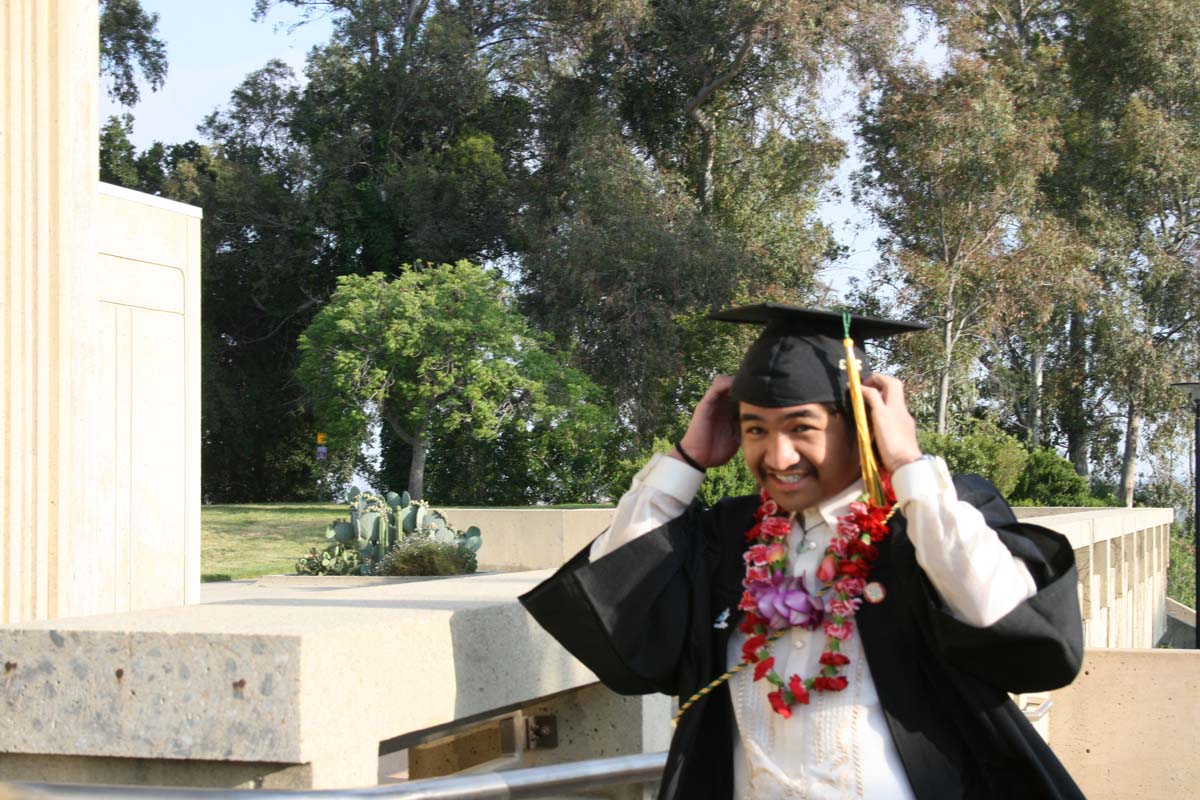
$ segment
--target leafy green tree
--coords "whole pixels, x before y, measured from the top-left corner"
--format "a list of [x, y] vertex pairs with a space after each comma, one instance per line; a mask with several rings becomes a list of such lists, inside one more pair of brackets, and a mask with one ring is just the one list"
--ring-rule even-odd
[[[416, 499], [424, 496], [426, 463], [432, 446], [442, 436], [468, 431], [473, 438], [494, 441], [512, 419], [520, 419], [527, 431], [570, 425], [587, 410], [595, 414], [594, 395], [579, 374], [548, 359], [539, 339], [509, 302], [510, 290], [499, 277], [467, 262], [436, 267], [419, 265], [390, 280], [380, 272], [367, 277], [343, 276], [337, 290], [300, 337], [301, 362], [299, 375], [310, 394], [318, 416], [336, 439], [357, 449], [373, 417], [379, 419], [412, 450], [407, 489]], [[595, 427], [595, 416], [583, 426]]]
[[137, 166], [137, 151], [129, 138], [133, 130], [133, 116], [127, 113], [119, 116], [110, 116], [100, 131], [100, 170], [99, 175], [101, 181], [128, 188], [139, 188], [140, 183]]
[[108, 94], [114, 100], [127, 108], [136, 105], [141, 95], [137, 77], [139, 72], [152, 91], [158, 90], [164, 83], [168, 68], [165, 43], [159, 38], [157, 29], [159, 14], [144, 11], [140, 0], [99, 0], [100, 60], [101, 75], [109, 79]]

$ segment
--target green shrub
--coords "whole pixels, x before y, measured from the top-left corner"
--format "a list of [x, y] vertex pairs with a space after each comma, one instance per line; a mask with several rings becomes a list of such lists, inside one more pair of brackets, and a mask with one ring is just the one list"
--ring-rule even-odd
[[389, 576], [430, 576], [468, 574], [476, 572], [475, 553], [464, 547], [422, 536], [407, 536], [394, 546], [374, 567], [375, 574]]
[[1172, 526], [1169, 549], [1168, 583], [1167, 596], [1189, 607], [1195, 604], [1196, 575], [1195, 570], [1195, 545], [1191, 529], [1183, 524], [1176, 521]]
[[[725, 465], [707, 470], [705, 478], [699, 489], [697, 497], [703, 504], [711, 506], [723, 498], [757, 493], [759, 489], [739, 450]], [[674, 442], [658, 436], [649, 448], [618, 464], [609, 487], [610, 496], [615, 501], [630, 488], [633, 477], [650, 459], [655, 453], [668, 453], [674, 449]]]
[[1043, 447], [1033, 450], [1011, 496], [1012, 502], [1024, 505], [1063, 507], [1097, 506], [1104, 505], [1101, 501], [1092, 497], [1087, 479], [1077, 473], [1071, 463], [1052, 449]]
[[1010, 495], [1016, 487], [1028, 460], [1028, 454], [1018, 439], [1000, 429], [991, 420], [974, 420], [971, 429], [962, 434], [939, 434], [923, 431], [917, 433], [922, 452], [943, 457], [952, 473], [971, 473], [980, 475], [988, 479], [1006, 496]]
[[707, 470], [705, 479], [702, 483], [697, 495], [703, 504], [710, 506], [725, 497], [734, 497], [759, 492], [759, 487], [739, 451], [731, 460], [724, 465]]

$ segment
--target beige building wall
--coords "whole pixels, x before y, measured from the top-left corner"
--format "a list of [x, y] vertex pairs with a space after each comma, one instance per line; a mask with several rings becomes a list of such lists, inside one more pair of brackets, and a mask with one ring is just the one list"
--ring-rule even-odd
[[91, 331], [95, 313], [93, 221], [97, 173], [98, 21], [96, 0], [0, 0], [0, 313], [0, 621], [40, 619], [94, 612], [90, 599], [97, 580], [91, 561], [101, 556], [104, 537], [88, 523], [91, 499], [88, 489], [90, 454], [89, 368], [94, 363]]
[[98, 183], [98, 12], [96, 0], [0, 0], [0, 443], [0, 624], [192, 603], [199, 592], [199, 210]]
[[98, 373], [95, 386], [96, 441], [102, 443], [95, 476], [100, 527], [112, 544], [112, 558], [102, 563], [99, 595], [107, 610], [122, 611], [183, 604], [199, 600], [200, 520], [200, 307], [200, 209], [101, 183], [97, 203], [97, 317], [95, 329]]

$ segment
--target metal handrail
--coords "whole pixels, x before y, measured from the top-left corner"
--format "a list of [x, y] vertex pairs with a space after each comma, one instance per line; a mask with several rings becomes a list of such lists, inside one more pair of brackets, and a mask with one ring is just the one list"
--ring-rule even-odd
[[22, 783], [0, 784], [0, 800], [16, 797], [25, 800], [72, 800], [76, 798], [115, 800], [147, 800], [152, 797], [170, 800], [297, 800], [302, 797], [335, 800], [342, 798], [372, 798], [376, 800], [501, 800], [544, 797], [551, 794], [590, 789], [608, 785], [650, 782], [659, 779], [666, 762], [666, 752], [659, 752], [570, 762], [553, 765], [479, 774], [417, 780], [404, 783], [356, 789], [296, 791], [268, 790], [245, 790]]

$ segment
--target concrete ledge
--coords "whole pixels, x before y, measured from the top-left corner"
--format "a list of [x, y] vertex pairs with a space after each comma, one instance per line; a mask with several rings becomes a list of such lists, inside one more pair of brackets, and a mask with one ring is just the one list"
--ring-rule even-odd
[[[43, 756], [220, 761], [311, 765], [312, 788], [374, 784], [378, 742], [594, 683], [595, 678], [532, 622], [514, 598], [549, 574], [542, 572], [394, 583], [343, 588], [305, 585], [305, 578], [246, 589], [239, 598], [186, 607], [0, 627], [0, 753]], [[0, 780], [11, 777], [0, 759]]]
[[1073, 548], [1078, 549], [1090, 546], [1098, 542], [1111, 540], [1130, 533], [1173, 523], [1174, 514], [1173, 509], [1147, 508], [1092, 508], [1068, 509], [1024, 508], [1016, 509], [1018, 518], [1053, 530], [1067, 537]]

